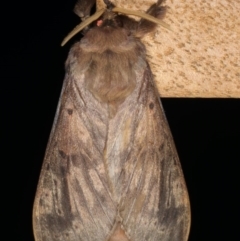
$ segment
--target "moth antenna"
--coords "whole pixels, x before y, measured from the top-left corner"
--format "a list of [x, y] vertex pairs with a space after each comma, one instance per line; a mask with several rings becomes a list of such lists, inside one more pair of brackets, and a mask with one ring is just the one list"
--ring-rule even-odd
[[[160, 25], [165, 28], [169, 30], [172, 30], [170, 26], [166, 23], [165, 22], [150, 15], [142, 12], [124, 9], [125, 8], [114, 7], [112, 5], [108, 7], [113, 7], [112, 9], [113, 12], [122, 13], [128, 15], [132, 15], [137, 16], [155, 23]], [[61, 46], [63, 46], [74, 36], [84, 28], [96, 20], [104, 13], [105, 9], [101, 9], [94, 14], [78, 25], [65, 37], [61, 44]], [[109, 0], [106, 0], [105, 4], [108, 4], [108, 1]], [[110, 5], [112, 3], [110, 2], [109, 2]]]
[[84, 21], [82, 22], [73, 29], [64, 39], [61, 44], [61, 46], [63, 46], [74, 36], [84, 28], [90, 24], [94, 21], [96, 20], [104, 13], [105, 9], [101, 9], [95, 13]]
[[128, 15], [132, 15], [140, 17], [155, 23], [160, 25], [165, 28], [172, 31], [171, 26], [166, 23], [165, 22], [150, 15], [142, 12], [130, 10], [125, 9], [117, 7], [115, 7], [111, 10], [114, 12], [122, 13]]

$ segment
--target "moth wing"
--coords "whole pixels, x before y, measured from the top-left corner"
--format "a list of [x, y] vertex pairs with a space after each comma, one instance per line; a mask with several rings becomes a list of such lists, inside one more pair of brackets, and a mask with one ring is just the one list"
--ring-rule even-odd
[[109, 151], [109, 159], [113, 162], [115, 167], [119, 166], [118, 171], [111, 175], [115, 188], [114, 190], [119, 204], [119, 220], [129, 239], [133, 241], [157, 240], [166, 241], [186, 241], [188, 238], [190, 223], [190, 207], [187, 190], [184, 179], [181, 167], [166, 118], [153, 82], [152, 74], [148, 66], [144, 70], [138, 69], [138, 81], [136, 89], [129, 100], [127, 99], [113, 122], [109, 132], [109, 143], [111, 143], [111, 147]]
[[[132, 66], [131, 71], [135, 71], [136, 81], [136, 87], [126, 99], [118, 105], [115, 115], [109, 118], [109, 108], [108, 103], [100, 102], [86, 89], [84, 73], [86, 68], [73, 52], [68, 61], [72, 70], [67, 72], [62, 94], [46, 153], [35, 200], [33, 213], [34, 231], [36, 241], [53, 241], [80, 240], [97, 241], [114, 240], [114, 234], [119, 231], [119, 223], [121, 228], [119, 233], [126, 232], [123, 240], [140, 241], [150, 240], [172, 241], [187, 240], [189, 229], [190, 215], [188, 195], [181, 168], [168, 125], [156, 92], [151, 72], [145, 60], [139, 57], [136, 63]], [[118, 231], [114, 231], [115, 226]]]
[[92, 97], [83, 91], [82, 85], [84, 81], [84, 77], [79, 77], [78, 82], [71, 75], [67, 74], [63, 88], [58, 109], [48, 144], [36, 194], [33, 213], [33, 221], [35, 240], [40, 241], [92, 240], [105, 240], [113, 225], [116, 214], [116, 207], [113, 202], [110, 194], [108, 190], [106, 177], [104, 170], [102, 156], [104, 145], [104, 139], [106, 135], [106, 123], [107, 113], [97, 101], [93, 99], [94, 106], [88, 104], [85, 100]]

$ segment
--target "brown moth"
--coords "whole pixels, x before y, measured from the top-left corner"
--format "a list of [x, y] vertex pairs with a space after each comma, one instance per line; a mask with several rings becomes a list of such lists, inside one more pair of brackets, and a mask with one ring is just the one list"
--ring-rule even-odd
[[55, 119], [47, 148], [35, 198], [33, 213], [33, 222], [35, 241], [177, 241], [186, 241], [188, 237], [190, 224], [190, 208], [187, 190], [180, 164], [171, 133], [166, 119], [154, 84], [153, 77], [146, 58], [145, 48], [140, 39], [146, 34], [154, 30], [157, 23], [164, 24], [160, 19], [164, 16], [166, 8], [162, 6], [160, 1], [150, 7], [146, 14], [141, 14], [145, 19], [136, 21], [125, 15], [137, 13], [117, 8], [110, 1], [104, 0], [107, 7], [88, 18], [94, 1], [80, 0], [74, 10], [84, 21], [72, 32], [76, 33], [85, 27], [84, 37], [71, 48], [66, 64], [66, 75]]

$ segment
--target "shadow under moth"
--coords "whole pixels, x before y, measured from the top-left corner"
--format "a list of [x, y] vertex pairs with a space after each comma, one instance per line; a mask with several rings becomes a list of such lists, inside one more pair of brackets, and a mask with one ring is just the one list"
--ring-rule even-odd
[[[108, 0], [104, 0], [106, 8], [98, 11], [90, 17], [90, 11], [95, 1], [79, 0], [75, 7], [75, 11], [84, 21], [74, 29], [64, 41], [64, 43], [77, 32], [83, 30], [84, 37], [71, 48], [66, 64], [66, 74], [56, 114], [40, 176], [33, 209], [33, 224], [35, 240], [40, 241], [187, 241], [190, 224], [190, 207], [187, 190], [180, 164], [169, 127], [162, 108], [150, 68], [146, 59], [145, 47], [140, 40], [146, 34], [153, 31], [158, 23], [166, 27], [168, 26], [162, 21], [166, 10], [161, 0], [150, 7], [146, 13], [138, 13], [116, 7]], [[142, 17], [139, 22], [127, 16], [128, 14]]]

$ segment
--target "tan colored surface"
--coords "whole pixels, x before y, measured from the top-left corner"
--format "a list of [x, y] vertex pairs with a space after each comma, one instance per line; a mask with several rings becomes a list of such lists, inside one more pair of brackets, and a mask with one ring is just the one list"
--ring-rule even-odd
[[[155, 77], [159, 92], [161, 97], [240, 97], [240, 19], [239, 15], [240, 11], [240, 1], [232, 0], [203, 0], [199, 1], [191, 0], [167, 0], [165, 4], [169, 7], [167, 14], [164, 21], [169, 24], [173, 30], [172, 32], [159, 26], [156, 32], [147, 36], [144, 40], [146, 46], [150, 64]], [[136, 10], [140, 9], [144, 11], [157, 0], [111, 0], [117, 6]], [[97, 0], [99, 7], [103, 0]]]

